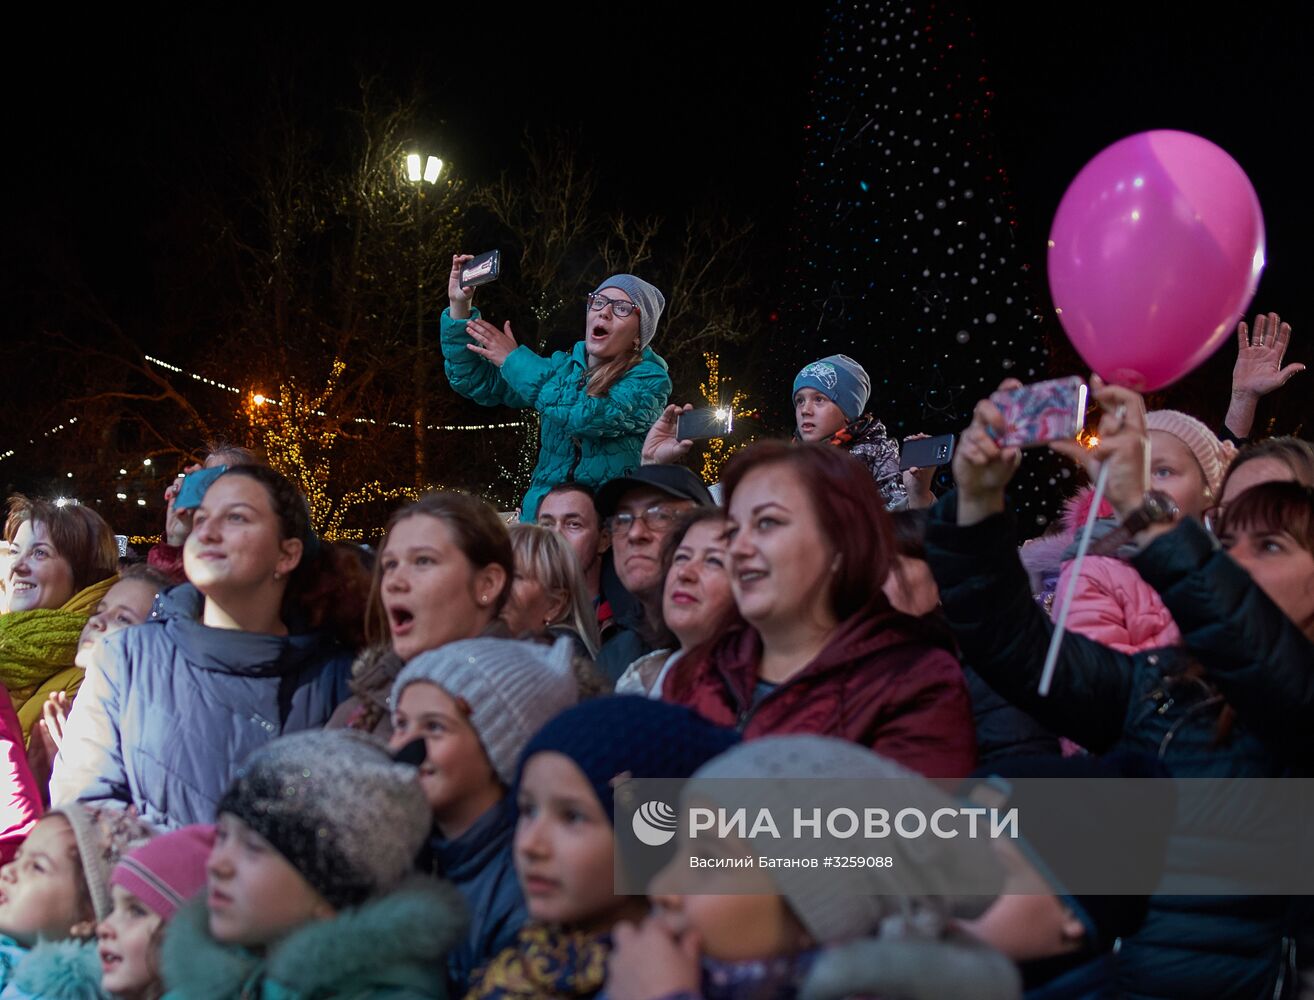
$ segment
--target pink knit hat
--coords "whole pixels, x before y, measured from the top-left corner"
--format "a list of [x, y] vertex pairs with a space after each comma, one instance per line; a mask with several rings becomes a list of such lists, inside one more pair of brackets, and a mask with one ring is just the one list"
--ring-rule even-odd
[[1182, 441], [1194, 455], [1204, 475], [1205, 482], [1212, 496], [1218, 498], [1223, 478], [1236, 453], [1236, 449], [1232, 442], [1221, 442], [1206, 425], [1196, 418], [1182, 412], [1171, 410], [1149, 411], [1146, 422], [1148, 430], [1168, 433]]
[[158, 836], [124, 856], [113, 871], [110, 884], [122, 886], [167, 922], [179, 908], [203, 889], [207, 882], [206, 866], [215, 838], [215, 826], [193, 825]]

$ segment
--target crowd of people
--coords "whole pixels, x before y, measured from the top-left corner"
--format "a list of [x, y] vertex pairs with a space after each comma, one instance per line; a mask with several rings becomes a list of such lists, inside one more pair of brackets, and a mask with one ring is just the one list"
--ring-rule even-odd
[[[1093, 379], [1099, 446], [1051, 445], [1108, 486], [1088, 559], [1074, 567], [1078, 530], [1094, 502], [1086, 487], [1052, 534], [1020, 547], [1006, 492], [1023, 456], [999, 444], [1005, 419], [990, 399], [979, 402], [952, 458], [954, 490], [937, 499], [930, 469], [900, 469], [900, 445], [870, 411], [871, 379], [857, 360], [837, 355], [808, 363], [793, 381], [795, 436], [737, 450], [713, 490], [686, 468], [666, 365], [652, 347], [666, 299], [636, 275], [611, 275], [588, 297], [583, 340], [545, 359], [479, 314], [456, 255], [441, 330], [444, 367], [454, 389], [481, 404], [535, 408], [542, 422], [539, 459], [515, 525], [477, 495], [439, 490], [397, 509], [372, 547], [318, 539], [303, 495], [249, 450], [216, 445], [203, 463], [167, 491], [164, 535], [141, 564], [122, 565], [110, 526], [90, 508], [16, 496], [9, 504], [0, 628], [0, 862], [0, 998], [449, 997], [767, 998], [1298, 997], [1311, 915], [1300, 897], [1075, 894], [1043, 849], [925, 848], [909, 865], [1001, 865], [997, 898], [913, 888], [892, 868], [855, 871], [850, 892], [818, 892], [815, 875], [758, 869], [748, 892], [683, 865], [687, 842], [641, 895], [616, 891], [618, 797], [627, 779], [688, 779], [687, 793], [715, 797], [716, 778], [816, 780], [898, 778], [935, 806], [995, 778], [1304, 777], [1309, 769], [1314, 667], [1314, 447], [1296, 437], [1249, 441], [1257, 400], [1300, 371], [1282, 362], [1291, 331], [1271, 315], [1242, 328], [1232, 407], [1222, 429]], [[1165, 874], [1193, 865], [1214, 825], [1165, 809], [1160, 849]], [[1058, 607], [1076, 574], [1071, 616], [1049, 694], [1036, 692]], [[1111, 820], [1076, 814], [1046, 818], [1061, 830]]]

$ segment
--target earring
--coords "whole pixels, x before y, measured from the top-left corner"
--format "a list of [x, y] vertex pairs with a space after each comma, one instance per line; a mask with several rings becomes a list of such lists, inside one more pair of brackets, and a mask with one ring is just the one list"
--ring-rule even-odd
[[276, 582], [282, 578], [282, 574], [278, 571], [274, 571], [273, 578]]

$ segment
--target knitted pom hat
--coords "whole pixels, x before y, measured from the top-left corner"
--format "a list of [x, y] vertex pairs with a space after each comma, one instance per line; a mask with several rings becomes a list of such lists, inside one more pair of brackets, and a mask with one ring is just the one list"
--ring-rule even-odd
[[594, 290], [594, 295], [608, 288], [616, 288], [624, 291], [639, 308], [640, 326], [640, 349], [646, 348], [655, 335], [657, 325], [666, 303], [664, 295], [652, 284], [631, 274], [616, 274], [602, 281]]
[[1223, 478], [1237, 452], [1232, 442], [1223, 442], [1201, 421], [1187, 414], [1172, 410], [1156, 410], [1146, 414], [1146, 425], [1148, 430], [1168, 433], [1182, 441], [1193, 454], [1203, 473], [1206, 485], [1212, 497], [1219, 497]]
[[704, 763], [740, 742], [736, 732], [711, 724], [688, 708], [639, 696], [619, 695], [590, 700], [556, 715], [530, 742], [522, 754], [516, 785], [521, 782], [526, 764], [536, 753], [559, 752], [572, 760], [585, 775], [610, 820], [614, 822], [614, 787], [626, 778], [675, 779], [688, 777]]
[[578, 701], [578, 686], [573, 671], [573, 641], [563, 637], [550, 648], [537, 643], [495, 638], [478, 638], [456, 642], [422, 653], [409, 661], [394, 683], [391, 702], [395, 710], [405, 689], [413, 684], [427, 682], [440, 688], [462, 705], [498, 777], [508, 786], [514, 782], [517, 762], [527, 742], [555, 715]]
[[392, 889], [408, 874], [431, 828], [431, 812], [414, 767], [394, 762], [385, 749], [367, 736], [351, 730], [307, 731], [280, 738], [257, 751], [242, 765], [216, 811], [235, 816], [275, 847], [334, 909], [355, 906]]
[[215, 840], [215, 827], [208, 825], [192, 825], [156, 837], [125, 855], [114, 869], [109, 884], [121, 886], [167, 922], [181, 906], [205, 888], [207, 879], [206, 865]]
[[120, 806], [100, 805], [73, 802], [52, 810], [46, 815], [62, 815], [73, 830], [85, 881], [93, 904], [97, 921], [105, 919], [113, 909], [109, 886], [112, 873], [121, 856], [144, 843], [154, 834], [154, 830], [130, 811]]

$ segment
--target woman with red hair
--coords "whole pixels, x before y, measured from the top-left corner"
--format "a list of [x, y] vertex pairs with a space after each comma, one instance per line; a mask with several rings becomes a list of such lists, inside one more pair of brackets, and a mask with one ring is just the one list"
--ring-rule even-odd
[[910, 618], [893, 610], [881, 588], [896, 558], [892, 529], [878, 489], [864, 465], [846, 453], [823, 445], [764, 442], [732, 457], [723, 474], [728, 518], [727, 540], [734, 600], [747, 624], [727, 631], [689, 653], [666, 680], [665, 697], [693, 708], [715, 723], [737, 726], [746, 738], [800, 731], [852, 740], [929, 777], [965, 776], [975, 765], [975, 745], [970, 703], [961, 667], [954, 656]]

